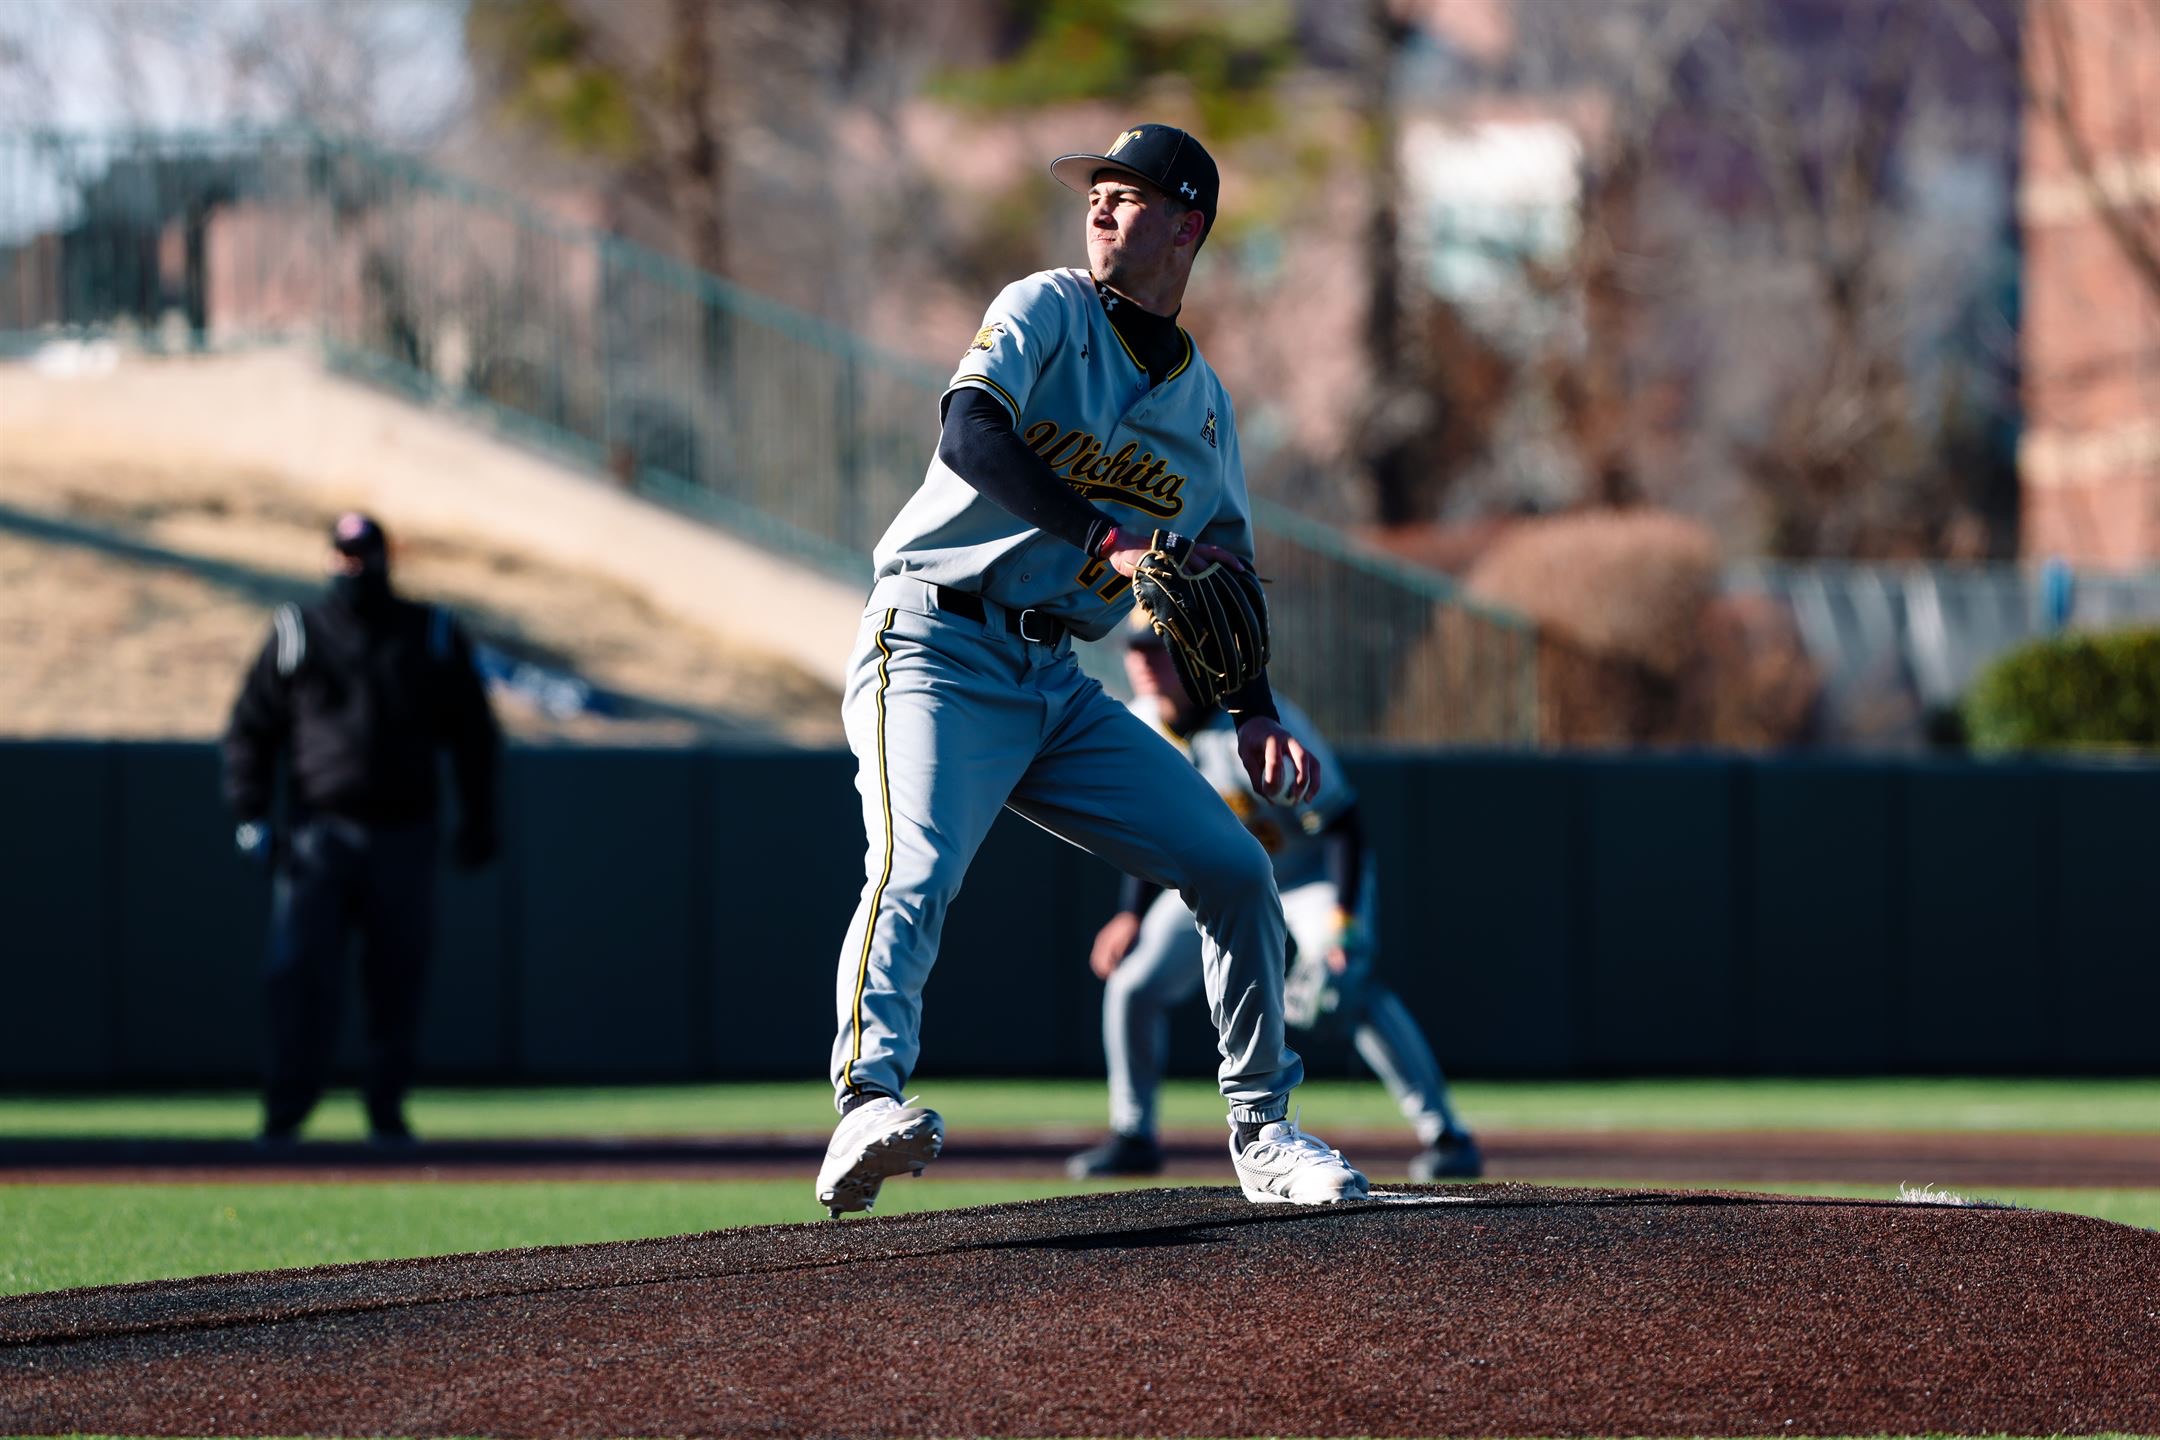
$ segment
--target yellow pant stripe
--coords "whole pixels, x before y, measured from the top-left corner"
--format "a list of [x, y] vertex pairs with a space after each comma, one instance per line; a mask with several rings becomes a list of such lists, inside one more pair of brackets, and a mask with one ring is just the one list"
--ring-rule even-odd
[[852, 1092], [856, 1087], [853, 1072], [863, 1053], [863, 1003], [876, 920], [893, 865], [895, 841], [886, 752], [886, 693], [889, 686], [890, 653], [884, 638], [895, 622], [897, 608], [889, 608], [875, 640], [881, 655], [877, 696], [877, 748], [880, 794], [884, 823], [885, 847], [883, 868], [866, 914], [853, 1008], [853, 1041], [851, 1057], [843, 1073], [842, 1086]]

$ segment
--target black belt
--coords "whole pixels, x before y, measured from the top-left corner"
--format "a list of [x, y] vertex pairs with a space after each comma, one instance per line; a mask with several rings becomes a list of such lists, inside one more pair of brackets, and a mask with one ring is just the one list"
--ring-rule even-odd
[[[1062, 620], [1040, 609], [1015, 610], [1001, 607], [1006, 629], [1032, 643], [1055, 645], [1068, 633], [1069, 626]], [[939, 610], [981, 622], [985, 621], [987, 613], [984, 602], [978, 594], [936, 585]]]

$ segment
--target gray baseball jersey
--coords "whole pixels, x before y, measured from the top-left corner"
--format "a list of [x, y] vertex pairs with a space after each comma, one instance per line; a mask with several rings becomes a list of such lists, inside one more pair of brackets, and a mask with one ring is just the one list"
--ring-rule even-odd
[[[866, 881], [839, 958], [831, 1072], [838, 1106], [871, 1091], [902, 1096], [919, 1054], [921, 999], [951, 898], [1001, 807], [1190, 900], [1203, 945], [1202, 967], [1222, 1058], [1217, 1077], [1233, 1121], [1252, 1123], [1282, 1118], [1303, 1066], [1283, 1040], [1284, 916], [1268, 857], [1190, 765], [1080, 669], [1069, 636], [1021, 613], [1034, 608], [1086, 637], [1105, 634], [1132, 605], [1129, 582], [1070, 543], [1027, 526], [937, 460], [876, 548], [876, 579], [861, 624], [842, 705], [867, 831]], [[1251, 557], [1252, 539], [1233, 416], [1219, 382], [1185, 335], [1186, 359], [1155, 384], [1115, 331], [1086, 272], [1057, 270], [1030, 276], [999, 295], [951, 383], [992, 393], [1014, 414], [1018, 435], [1068, 483], [1134, 531], [1164, 526]]]
[[[1093, 280], [1084, 270], [1041, 271], [1007, 287], [992, 305], [948, 386], [982, 388], [1013, 413], [1016, 432], [1065, 481], [1131, 533], [1166, 528], [1253, 557], [1248, 501], [1231, 401], [1188, 334], [1184, 360], [1156, 386], [1111, 323]], [[1012, 609], [1039, 608], [1065, 621], [1081, 638], [1099, 639], [1131, 608], [1130, 584], [1112, 569], [1016, 518], [933, 457], [924, 481], [875, 546], [876, 574], [903, 575], [974, 592]]]

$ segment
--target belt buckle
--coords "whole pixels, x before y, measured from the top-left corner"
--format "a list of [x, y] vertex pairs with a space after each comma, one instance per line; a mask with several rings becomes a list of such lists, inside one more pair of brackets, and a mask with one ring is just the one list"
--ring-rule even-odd
[[1030, 622], [1038, 616], [1048, 625], [1052, 618], [1033, 608], [1029, 608], [1017, 612], [1018, 633], [1024, 641], [1040, 644], [1052, 644], [1055, 640], [1055, 631], [1042, 635], [1031, 633]]

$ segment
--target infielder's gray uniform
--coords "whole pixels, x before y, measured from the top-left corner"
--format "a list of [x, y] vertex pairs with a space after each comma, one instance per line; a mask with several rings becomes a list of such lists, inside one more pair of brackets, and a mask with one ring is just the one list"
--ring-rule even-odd
[[[1271, 855], [1297, 960], [1288, 1007], [1289, 1024], [1308, 1027], [1331, 1015], [1352, 1025], [1355, 1048], [1384, 1084], [1427, 1147], [1460, 1128], [1449, 1106], [1444, 1076], [1419, 1026], [1397, 995], [1371, 976], [1374, 954], [1370, 940], [1351, 949], [1345, 973], [1330, 976], [1322, 959], [1337, 938], [1337, 887], [1326, 871], [1323, 829], [1356, 802], [1355, 793], [1307, 715], [1278, 694], [1281, 723], [1319, 761], [1324, 779], [1320, 791], [1306, 804], [1285, 808], [1261, 800], [1237, 755], [1234, 722], [1221, 711], [1184, 740], [1155, 724], [1159, 709], [1152, 696], [1134, 700], [1131, 711], [1180, 749]], [[1113, 1130], [1124, 1135], [1153, 1135], [1167, 1031], [1167, 1012], [1190, 996], [1202, 977], [1202, 943], [1191, 912], [1174, 893], [1164, 892], [1148, 907], [1134, 946], [1106, 983], [1103, 1024]], [[1375, 934], [1376, 867], [1368, 852], [1359, 892], [1358, 931], [1367, 938]]]
[[[1186, 760], [1079, 669], [1068, 638], [1055, 627], [1092, 640], [1108, 632], [1131, 607], [1130, 583], [1103, 562], [1017, 519], [934, 458], [925, 481], [875, 547], [877, 577], [860, 628], [844, 699], [844, 725], [856, 757], [868, 844], [865, 887], [839, 957], [833, 1075], [837, 1106], [867, 1090], [901, 1096], [917, 1060], [921, 990], [933, 963], [946, 907], [1002, 805], [1127, 871], [1182, 893], [1196, 917], [1208, 1000], [1219, 1034], [1221, 1088], [1239, 1124], [1281, 1119], [1303, 1067], [1284, 1043], [1280, 1005], [1286, 930], [1269, 857]], [[1071, 485], [1131, 532], [1167, 527], [1251, 559], [1253, 544], [1231, 400], [1187, 335], [1185, 360], [1155, 386], [1112, 326], [1087, 272], [1045, 270], [1009, 286], [995, 301], [949, 387], [984, 389], [1013, 413], [1016, 433]]]

